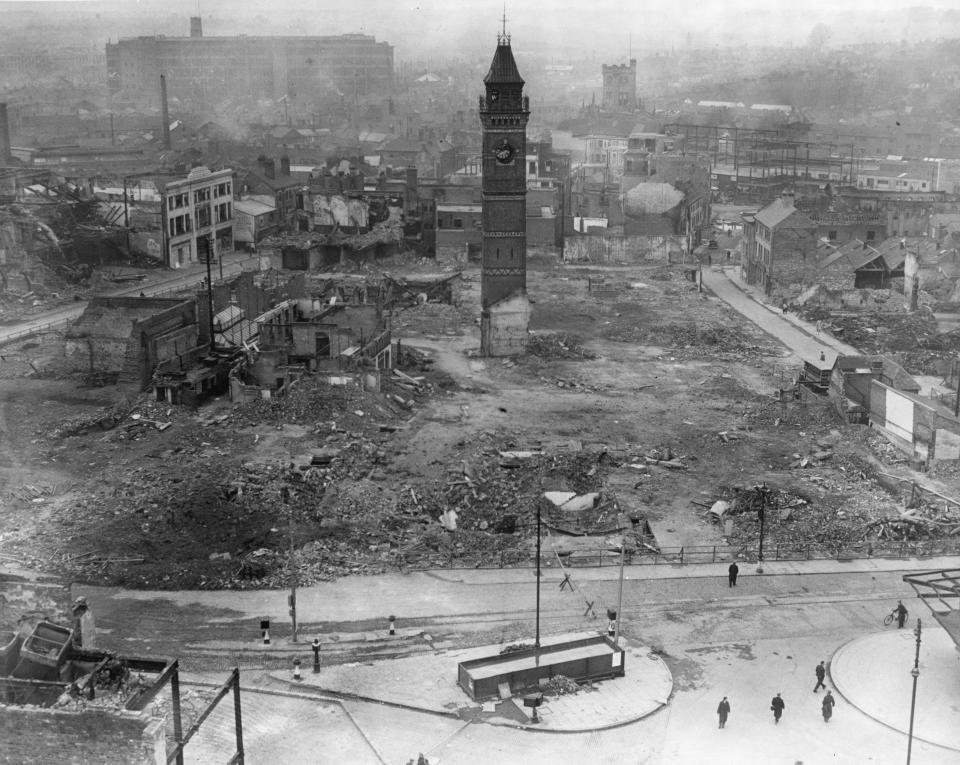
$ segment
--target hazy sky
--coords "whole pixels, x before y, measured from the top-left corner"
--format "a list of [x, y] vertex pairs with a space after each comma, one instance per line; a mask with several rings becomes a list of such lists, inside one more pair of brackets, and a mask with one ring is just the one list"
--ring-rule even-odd
[[[960, 37], [960, 23], [943, 24], [943, 10], [960, 10], [960, 0], [929, 0], [912, 3], [901, 0], [620, 0], [551, 0], [515, 0], [506, 3], [507, 27], [516, 48], [567, 56], [575, 52], [607, 58], [625, 57], [632, 44], [633, 50], [687, 46], [805, 43], [813, 26], [821, 22], [831, 27], [833, 43], [841, 44], [861, 40]], [[51, 14], [52, 25], [75, 13], [96, 16], [104, 37], [133, 36], [140, 34], [187, 35], [189, 15], [202, 14], [206, 35], [261, 34], [339, 34], [352, 31], [372, 34], [395, 45], [398, 59], [429, 58], [461, 54], [469, 58], [494, 44], [504, 9], [503, 0], [313, 0], [88, 0], [0, 0], [0, 19], [7, 8]]]

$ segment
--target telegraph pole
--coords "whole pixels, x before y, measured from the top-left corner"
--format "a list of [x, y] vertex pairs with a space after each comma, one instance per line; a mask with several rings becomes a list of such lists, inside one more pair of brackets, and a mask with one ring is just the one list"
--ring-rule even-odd
[[621, 542], [620, 563], [618, 598], [617, 615], [614, 639], [615, 644], [619, 645], [620, 624], [622, 616], [622, 607], [623, 585], [624, 572], [625, 544], [623, 540]]
[[297, 587], [297, 574], [295, 556], [294, 523], [293, 524], [294, 508], [290, 502], [291, 492], [289, 486], [284, 485], [281, 489], [281, 495], [288, 512], [289, 563], [290, 569], [290, 593], [288, 597], [289, 613], [292, 625], [292, 633], [291, 642], [298, 643], [298, 631], [296, 607]]
[[540, 649], [540, 600], [541, 556], [541, 502], [539, 497], [536, 504], [537, 512], [537, 534], [536, 557], [536, 614], [535, 649]]

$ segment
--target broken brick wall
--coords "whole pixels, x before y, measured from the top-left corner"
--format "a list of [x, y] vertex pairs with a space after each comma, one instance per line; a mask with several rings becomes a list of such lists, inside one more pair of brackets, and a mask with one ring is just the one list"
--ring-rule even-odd
[[816, 282], [820, 273], [816, 255], [816, 247], [817, 241], [815, 228], [775, 229], [771, 248], [773, 255], [772, 280], [775, 289], [779, 290], [807, 286]]
[[50, 577], [35, 577], [5, 573], [0, 575], [0, 631], [16, 631], [21, 620], [28, 619], [34, 620], [39, 619], [61, 624], [70, 624], [72, 616], [70, 611], [71, 597], [69, 585]]
[[494, 357], [519, 355], [525, 352], [529, 335], [528, 330], [531, 311], [531, 305], [526, 295], [516, 295], [502, 300], [482, 312], [481, 321], [481, 347], [484, 355]]
[[565, 260], [578, 261], [584, 260], [601, 263], [627, 263], [648, 260], [657, 260], [669, 262], [681, 262], [687, 250], [687, 237], [671, 235], [665, 236], [648, 236], [644, 235], [616, 236], [601, 235], [572, 237], [565, 242]]
[[383, 329], [380, 308], [375, 304], [363, 304], [359, 305], [338, 305], [329, 307], [319, 318], [325, 324], [333, 324], [342, 332], [353, 336], [358, 346], [362, 337], [363, 343]]
[[0, 706], [0, 765], [44, 765], [57, 762], [84, 763], [102, 763], [110, 765], [160, 765], [166, 762], [165, 720], [142, 713], [128, 712], [58, 710], [31, 706]]
[[276, 283], [265, 286], [258, 284], [253, 271], [245, 271], [226, 284], [214, 285], [214, 304], [217, 311], [224, 309], [230, 302], [231, 298], [235, 298], [237, 304], [248, 319], [253, 319], [280, 303], [290, 299], [300, 299], [306, 297], [306, 274], [302, 272], [278, 279]]
[[142, 389], [149, 385], [154, 371], [158, 364], [168, 361], [175, 361], [187, 356], [197, 347], [199, 328], [197, 320], [197, 302], [191, 299], [183, 302], [151, 317], [136, 322], [135, 331], [128, 340], [124, 372], [131, 377], [138, 373]]
[[83, 314], [67, 332], [64, 351], [67, 370], [85, 372], [119, 373], [144, 387], [148, 383], [158, 359], [153, 343], [156, 338], [175, 329], [197, 324], [197, 309], [194, 299], [177, 299], [130, 297], [97, 297], [92, 300]]

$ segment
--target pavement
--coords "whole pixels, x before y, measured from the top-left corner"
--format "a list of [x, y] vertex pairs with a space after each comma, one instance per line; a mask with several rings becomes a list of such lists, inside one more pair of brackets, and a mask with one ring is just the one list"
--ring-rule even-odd
[[[902, 733], [908, 733], [910, 722], [902, 701], [911, 697], [913, 680], [908, 672], [902, 671], [905, 657], [916, 656], [915, 620], [910, 620], [903, 630], [892, 626], [888, 631], [864, 636], [842, 646], [832, 657], [830, 675], [838, 693], [861, 712], [874, 720]], [[955, 751], [960, 751], [960, 730], [956, 716], [960, 702], [957, 691], [960, 686], [960, 652], [947, 632], [928, 619], [921, 633], [916, 704], [921, 711], [914, 721], [913, 735], [916, 739]]]
[[[274, 638], [269, 646], [252, 636], [245, 640], [199, 640], [185, 646], [185, 653], [223, 654], [230, 662], [275, 657], [267, 674], [275, 687], [330, 700], [371, 702], [416, 712], [479, 723], [557, 733], [601, 731], [637, 722], [662, 711], [675, 695], [675, 681], [658, 648], [633, 635], [620, 636], [627, 655], [625, 677], [601, 681], [574, 695], [546, 697], [536, 726], [520, 701], [477, 704], [457, 684], [458, 662], [497, 654], [507, 642], [461, 649], [454, 641], [439, 640], [415, 627], [399, 627], [390, 636], [385, 618], [381, 629], [316, 633], [321, 645], [321, 671], [313, 673], [308, 626], [296, 644], [287, 637]], [[529, 587], [531, 571], [523, 569], [488, 569], [354, 577], [298, 590], [298, 608], [307, 610], [313, 603], [332, 621], [345, 622], [392, 608], [411, 620], [411, 611], [458, 614], [469, 601], [477, 611], [488, 596], [499, 598], [498, 608], [512, 608], [512, 594], [518, 595], [518, 608], [529, 607]], [[914, 641], [912, 630], [893, 627], [842, 644], [833, 656], [823, 655], [829, 666], [828, 684], [836, 691], [839, 713], [844, 705], [893, 730], [906, 733], [907, 723], [902, 714], [912, 655], [905, 641]], [[726, 563], [625, 567], [625, 581], [720, 580], [725, 599], [734, 607], [751, 603], [747, 596], [777, 603], [776, 584], [798, 577], [818, 577], [857, 574], [875, 582], [877, 574], [955, 568], [957, 558], [783, 561], [766, 562], [762, 575], [743, 565], [737, 591], [725, 588]], [[950, 637], [930, 619], [924, 631], [921, 670], [924, 708], [950, 710], [960, 704], [960, 662]], [[171, 598], [182, 603], [201, 603], [213, 622], [222, 608], [260, 613], [266, 597], [282, 604], [285, 592], [119, 592], [102, 588], [74, 587], [74, 594], [85, 593], [95, 609], [112, 596], [128, 599]], [[949, 715], [927, 715], [914, 735], [930, 744], [960, 752], [960, 732]], [[374, 651], [374, 659], [328, 665], [325, 657], [333, 648], [353, 643]], [[582, 589], [608, 581], [617, 574], [613, 568], [578, 569], [573, 574]], [[812, 663], [808, 677], [788, 686], [794, 699], [800, 692], [814, 711]], [[723, 689], [733, 698], [742, 699], [755, 694], [753, 683], [732, 678]], [[543, 578], [544, 604], [548, 604], [562, 578], [560, 571], [548, 571]], [[598, 632], [550, 634], [542, 638], [543, 645]], [[213, 682], [220, 675], [185, 672], [184, 681]], [[301, 679], [294, 679], [294, 657], [301, 660]], [[404, 610], [396, 608], [403, 593], [411, 597]], [[820, 603], [819, 595], [809, 595], [810, 603]], [[386, 658], [376, 659], [376, 649], [382, 649]], [[802, 605], [803, 597], [789, 601]]]
[[[338, 698], [371, 701], [423, 712], [494, 724], [525, 728], [535, 724], [538, 730], [552, 732], [580, 732], [601, 730], [627, 724], [652, 714], [668, 703], [673, 686], [671, 673], [661, 658], [647, 646], [627, 638], [619, 638], [625, 653], [625, 676], [593, 683], [574, 694], [554, 695], [545, 693], [536, 724], [519, 698], [481, 703], [474, 702], [457, 684], [459, 662], [499, 655], [502, 645], [486, 646], [462, 650], [452, 650], [375, 662], [322, 666], [316, 674], [309, 664], [301, 668], [301, 680], [294, 679], [292, 669], [270, 672], [271, 677], [294, 687], [316, 689]], [[593, 632], [546, 636], [540, 641], [543, 647], [597, 635]]]
[[739, 266], [717, 266], [703, 269], [702, 284], [717, 296], [759, 327], [763, 329], [791, 349], [803, 360], [818, 361], [820, 352], [824, 353], [826, 363], [832, 365], [838, 355], [863, 355], [861, 351], [844, 343], [826, 332], [817, 332], [816, 328], [793, 313], [784, 313], [768, 303], [762, 291], [747, 283], [741, 278]]
[[[545, 697], [536, 726], [520, 703], [503, 702], [475, 703], [456, 684], [458, 662], [498, 654], [500, 646], [438, 652], [433, 654], [377, 662], [322, 666], [316, 674], [308, 663], [302, 667], [300, 680], [296, 680], [291, 669], [272, 671], [269, 676], [293, 689], [307, 689], [336, 698], [375, 702], [417, 711], [497, 725], [555, 733], [599, 731], [636, 722], [665, 708], [673, 694], [673, 678], [668, 668], [656, 651], [631, 638], [620, 638], [627, 655], [624, 677], [596, 682], [576, 694]], [[908, 670], [916, 638], [909, 623], [903, 630], [895, 627], [850, 641], [826, 659], [828, 668], [827, 686], [837, 694], [837, 714], [854, 711], [905, 735], [910, 730], [903, 700], [910, 697], [912, 680]], [[931, 620], [922, 632], [917, 703], [924, 713], [916, 718], [913, 734], [916, 740], [960, 753], [960, 731], [954, 714], [960, 701], [960, 655], [950, 636]], [[825, 691], [813, 696], [814, 678], [811, 665], [807, 690], [794, 688], [786, 695], [791, 712], [800, 705], [818, 707]], [[746, 699], [754, 692], [734, 686], [725, 689], [731, 698]], [[585, 637], [583, 632], [544, 639], [543, 645]]]

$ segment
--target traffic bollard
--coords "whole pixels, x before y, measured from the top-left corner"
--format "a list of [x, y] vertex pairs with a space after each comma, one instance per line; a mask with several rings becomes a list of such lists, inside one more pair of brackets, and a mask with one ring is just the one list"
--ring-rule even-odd
[[293, 680], [298, 681], [302, 681], [301, 670], [301, 661], [299, 658], [295, 658], [293, 662]]
[[394, 636], [395, 634], [395, 616], [391, 615], [388, 617], [389, 621], [389, 635]]
[[312, 643], [313, 657], [313, 673], [320, 673], [320, 643], [319, 638], [314, 638]]

